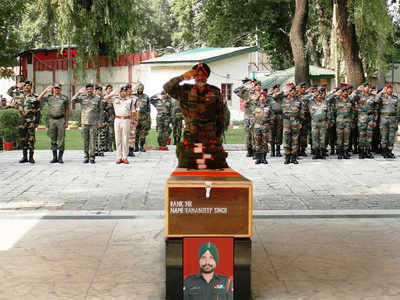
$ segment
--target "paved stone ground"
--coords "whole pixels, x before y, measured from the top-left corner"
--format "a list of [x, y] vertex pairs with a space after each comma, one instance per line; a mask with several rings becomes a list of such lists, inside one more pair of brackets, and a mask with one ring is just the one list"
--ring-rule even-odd
[[[106, 153], [106, 157], [99, 157], [95, 165], [85, 165], [81, 163], [82, 151], [65, 151], [65, 164], [48, 164], [51, 154], [49, 150], [36, 151], [36, 164], [18, 164], [22, 151], [0, 152], [0, 209], [5, 210], [23, 209], [28, 210], [87, 210], [91, 211], [128, 210], [163, 210], [165, 186], [166, 180], [177, 164], [174, 147], [169, 151], [150, 151], [138, 154], [129, 165], [115, 165], [115, 153]], [[325, 210], [348, 209], [400, 209], [400, 158], [393, 160], [385, 160], [378, 154], [374, 160], [360, 160], [356, 158], [349, 160], [339, 160], [335, 157], [324, 161], [311, 159], [310, 156], [301, 160], [299, 165], [283, 165], [283, 158], [269, 158], [269, 165], [255, 165], [251, 159], [245, 158], [245, 151], [231, 151], [243, 148], [234, 145], [226, 147], [229, 153], [228, 161], [231, 167], [253, 181], [254, 191], [254, 210]], [[397, 148], [396, 155], [400, 154]]]

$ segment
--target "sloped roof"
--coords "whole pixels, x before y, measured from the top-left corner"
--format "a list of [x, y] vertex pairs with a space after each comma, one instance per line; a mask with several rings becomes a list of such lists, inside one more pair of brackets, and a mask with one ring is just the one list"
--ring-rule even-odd
[[[260, 79], [262, 83], [262, 88], [271, 88], [274, 84], [284, 85], [290, 82], [294, 82], [295, 70], [295, 66], [287, 69], [277, 71]], [[316, 66], [310, 65], [309, 67], [310, 79], [315, 79], [326, 78], [330, 79], [335, 77], [335, 71], [329, 69], [323, 68]]]
[[201, 48], [193, 49], [159, 57], [140, 62], [141, 64], [164, 65], [189, 65], [200, 62], [208, 63], [219, 60], [235, 56], [252, 52], [257, 51], [257, 47], [229, 47], [225, 48]]

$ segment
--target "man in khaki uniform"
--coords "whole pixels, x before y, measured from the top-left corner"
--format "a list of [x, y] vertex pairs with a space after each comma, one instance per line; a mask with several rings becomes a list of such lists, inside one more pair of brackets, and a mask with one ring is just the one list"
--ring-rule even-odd
[[121, 88], [120, 95], [113, 98], [112, 101], [115, 113], [114, 129], [115, 133], [115, 139], [117, 154], [117, 159], [116, 163], [118, 164], [122, 163], [129, 164], [127, 157], [129, 150], [129, 140], [131, 124], [133, 122], [136, 112], [134, 103], [132, 98], [127, 98], [127, 89], [129, 89], [125, 86]]
[[[63, 155], [65, 148], [65, 130], [68, 126], [69, 110], [69, 100], [67, 96], [61, 93], [62, 89], [60, 84], [55, 84], [57, 85], [47, 87], [39, 96], [38, 99], [41, 102], [48, 102], [48, 113], [49, 117], [48, 122], [48, 129], [47, 133], [51, 140], [51, 147], [53, 155], [53, 159], [49, 163], [64, 163], [63, 159]], [[50, 92], [55, 92], [52, 94], [45, 95]], [[59, 151], [57, 157], [57, 149]]]

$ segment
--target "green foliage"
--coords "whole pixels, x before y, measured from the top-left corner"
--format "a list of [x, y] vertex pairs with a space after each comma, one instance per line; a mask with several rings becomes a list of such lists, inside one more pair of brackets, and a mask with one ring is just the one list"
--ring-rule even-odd
[[40, 123], [38, 124], [42, 125], [47, 126], [48, 122], [48, 117], [49, 119], [48, 112], [48, 105], [41, 105], [40, 114], [41, 112], [41, 116]]
[[1, 110], [0, 113], [0, 136], [2, 136], [5, 141], [8, 142], [13, 141], [18, 138], [19, 134], [18, 128], [19, 122], [19, 115], [17, 110], [15, 109], [7, 109], [5, 110]]

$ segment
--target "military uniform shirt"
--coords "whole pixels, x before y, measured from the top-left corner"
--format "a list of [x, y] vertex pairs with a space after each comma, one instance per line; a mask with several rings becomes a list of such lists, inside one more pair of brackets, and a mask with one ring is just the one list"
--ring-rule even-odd
[[18, 111], [20, 115], [22, 123], [33, 123], [38, 124], [40, 120], [40, 103], [37, 99], [38, 96], [34, 94], [28, 95], [30, 96], [23, 95], [23, 97], [18, 99]]
[[51, 94], [49, 95], [44, 97], [43, 100], [44, 102], [48, 102], [48, 113], [50, 118], [52, 118], [56, 119], [61, 118], [65, 116], [65, 112], [69, 107], [68, 102], [68, 97], [64, 95], [59, 95], [61, 96], [57, 98], [55, 95]]
[[184, 300], [233, 300], [233, 281], [226, 276], [220, 274], [214, 273], [214, 276], [209, 284], [203, 278], [201, 273], [193, 275], [189, 275], [184, 282]]
[[102, 101], [100, 97], [96, 95], [92, 95], [90, 98], [87, 94], [77, 95], [72, 98], [72, 103], [81, 103], [81, 125], [95, 125], [101, 121], [103, 113], [102, 105]]

